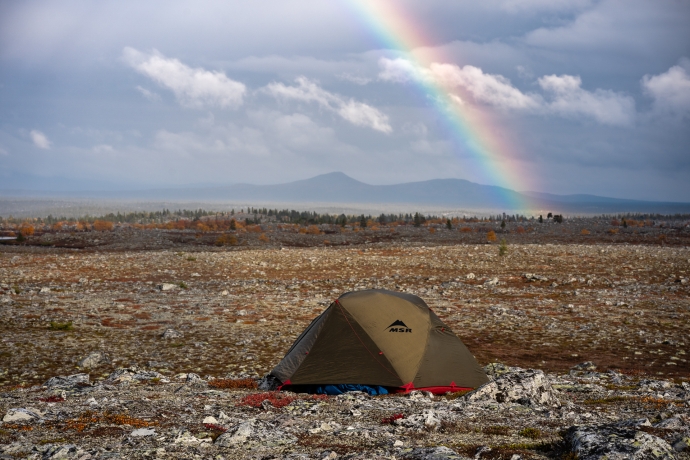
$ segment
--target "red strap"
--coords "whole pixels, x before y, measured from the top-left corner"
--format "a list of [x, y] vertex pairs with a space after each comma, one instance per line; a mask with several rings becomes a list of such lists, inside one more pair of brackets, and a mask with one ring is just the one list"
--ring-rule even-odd
[[283, 383], [279, 386], [277, 387], [276, 391], [281, 391], [283, 387], [291, 384], [291, 381], [288, 379], [287, 381]]

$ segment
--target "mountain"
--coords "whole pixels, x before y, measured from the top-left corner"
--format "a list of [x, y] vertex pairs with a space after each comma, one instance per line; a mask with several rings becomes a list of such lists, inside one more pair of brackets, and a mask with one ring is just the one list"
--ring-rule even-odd
[[[105, 192], [101, 191], [73, 193], [59, 192], [51, 193], [50, 197], [65, 196], [111, 199], [244, 202], [249, 203], [316, 203], [404, 204], [448, 207], [452, 209], [513, 211], [527, 207], [533, 212], [547, 212], [577, 214], [592, 214], [630, 212], [671, 214], [676, 213], [690, 213], [690, 203], [658, 202], [620, 199], [581, 194], [575, 195], [560, 195], [536, 192], [518, 192], [500, 187], [477, 184], [463, 179], [438, 179], [390, 185], [371, 185], [356, 180], [339, 171], [298, 181], [272, 185], [234, 184], [225, 186]], [[2, 196], [17, 196], [17, 192], [12, 193], [0, 192]], [[30, 192], [22, 192], [26, 197]], [[41, 192], [42, 197], [49, 192]]]

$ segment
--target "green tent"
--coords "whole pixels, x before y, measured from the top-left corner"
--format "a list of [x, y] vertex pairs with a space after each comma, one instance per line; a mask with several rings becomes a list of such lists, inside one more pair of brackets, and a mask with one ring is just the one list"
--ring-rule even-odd
[[414, 295], [384, 290], [365, 290], [343, 294], [315, 319], [294, 343], [283, 359], [270, 373], [283, 384], [283, 389], [296, 388], [302, 385], [340, 385], [345, 384], [382, 386], [397, 391], [421, 389], [439, 393], [475, 388], [487, 382], [488, 378], [473, 356], [457, 336], [429, 308], [423, 300]]

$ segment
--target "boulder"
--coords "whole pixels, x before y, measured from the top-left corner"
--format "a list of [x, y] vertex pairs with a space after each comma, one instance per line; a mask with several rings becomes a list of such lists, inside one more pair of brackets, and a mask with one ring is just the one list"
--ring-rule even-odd
[[573, 426], [566, 433], [565, 438], [573, 452], [577, 454], [579, 460], [597, 460], [601, 459], [614, 460], [624, 459], [637, 460], [648, 459], [671, 460], [676, 458], [673, 448], [663, 439], [638, 429], [641, 426], [646, 426], [650, 423], [645, 420], [629, 420], [612, 424], [581, 426]]
[[280, 386], [283, 383], [275, 377], [267, 373], [258, 383], [258, 389], [265, 391], [276, 391]]
[[14, 408], [16, 409], [9, 409], [7, 413], [6, 413], [1, 421], [9, 423], [16, 422], [27, 422], [35, 420], [42, 418], [42, 414], [36, 409]]
[[89, 374], [81, 373], [67, 376], [58, 376], [50, 378], [48, 381], [44, 383], [44, 386], [54, 389], [70, 389], [76, 387], [84, 386], [88, 386], [90, 378]]
[[555, 392], [542, 370], [526, 369], [504, 373], [465, 396], [466, 401], [473, 403], [495, 402], [500, 403], [516, 403], [529, 406], [551, 405], [560, 406], [560, 402], [556, 396]]

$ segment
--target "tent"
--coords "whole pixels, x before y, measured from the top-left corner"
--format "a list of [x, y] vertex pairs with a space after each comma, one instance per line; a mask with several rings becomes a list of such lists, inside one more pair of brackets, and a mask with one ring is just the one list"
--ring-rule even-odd
[[433, 313], [421, 298], [409, 294], [378, 289], [345, 293], [336, 300], [303, 331], [279, 364], [269, 374], [282, 383], [281, 388], [297, 391], [313, 391], [328, 386], [347, 387], [351, 385], [382, 387], [394, 392], [408, 392], [414, 389], [426, 390], [437, 394], [475, 388], [487, 382], [488, 378], [473, 356], [457, 336]]

